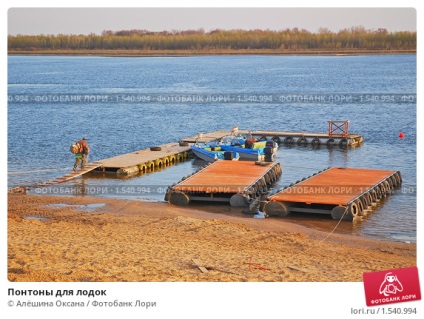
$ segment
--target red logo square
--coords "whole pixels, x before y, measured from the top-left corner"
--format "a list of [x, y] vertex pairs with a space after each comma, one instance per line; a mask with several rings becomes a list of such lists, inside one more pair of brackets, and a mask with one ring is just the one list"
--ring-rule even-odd
[[417, 300], [421, 300], [419, 280], [417, 267], [410, 267], [406, 268], [402, 268], [382, 271], [364, 273], [363, 277], [366, 301], [367, 306], [372, 306]]

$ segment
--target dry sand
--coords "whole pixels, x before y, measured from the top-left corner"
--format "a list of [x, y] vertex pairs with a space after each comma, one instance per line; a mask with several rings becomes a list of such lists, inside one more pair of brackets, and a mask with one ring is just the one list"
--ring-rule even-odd
[[[362, 273], [389, 269], [416, 266], [416, 245], [412, 244], [381, 241], [333, 233], [327, 239], [328, 233], [312, 229], [274, 218], [261, 219], [243, 218], [233, 209], [223, 205], [210, 212], [198, 207], [177, 207], [167, 204], [84, 197], [33, 196], [22, 194], [8, 194], [8, 277], [9, 281], [70, 282], [166, 282], [170, 281], [187, 282], [205, 282], [209, 281], [226, 282], [258, 281], [303, 282], [362, 282]], [[192, 262], [196, 259], [204, 272]]]

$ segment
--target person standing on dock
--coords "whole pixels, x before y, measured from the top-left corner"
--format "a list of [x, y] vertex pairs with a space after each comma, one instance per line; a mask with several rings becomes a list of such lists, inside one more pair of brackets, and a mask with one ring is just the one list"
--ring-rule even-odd
[[86, 164], [88, 160], [88, 156], [90, 149], [87, 143], [87, 138], [83, 136], [82, 140], [78, 141], [77, 144], [79, 145], [79, 149], [78, 153], [75, 154], [76, 160], [75, 158], [75, 163], [73, 169], [74, 172], [76, 172], [76, 170], [79, 164], [81, 163], [81, 170], [83, 169]]

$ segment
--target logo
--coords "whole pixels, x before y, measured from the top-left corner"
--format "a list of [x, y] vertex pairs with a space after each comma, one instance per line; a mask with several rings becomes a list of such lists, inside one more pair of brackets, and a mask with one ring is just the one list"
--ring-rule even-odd
[[398, 279], [396, 275], [395, 276], [392, 272], [388, 272], [385, 276], [385, 278], [380, 287], [379, 293], [384, 295], [385, 296], [395, 295], [398, 293], [396, 292], [401, 292], [403, 291], [403, 287], [401, 283]]
[[417, 267], [411, 267], [407, 268], [402, 268], [376, 272], [363, 273], [363, 277], [366, 301], [367, 306], [372, 306], [379, 305], [402, 302], [417, 300], [421, 300], [420, 286], [419, 284], [418, 271]]

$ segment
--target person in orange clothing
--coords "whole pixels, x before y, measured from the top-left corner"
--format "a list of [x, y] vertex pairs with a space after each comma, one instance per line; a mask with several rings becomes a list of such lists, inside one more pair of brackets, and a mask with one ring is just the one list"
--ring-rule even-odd
[[85, 137], [83, 137], [83, 139], [76, 143], [79, 145], [79, 149], [78, 153], [75, 154], [76, 158], [75, 163], [73, 169], [74, 172], [76, 172], [78, 166], [81, 162], [81, 170], [82, 170], [88, 161], [88, 156], [90, 149], [87, 143], [87, 138]]

